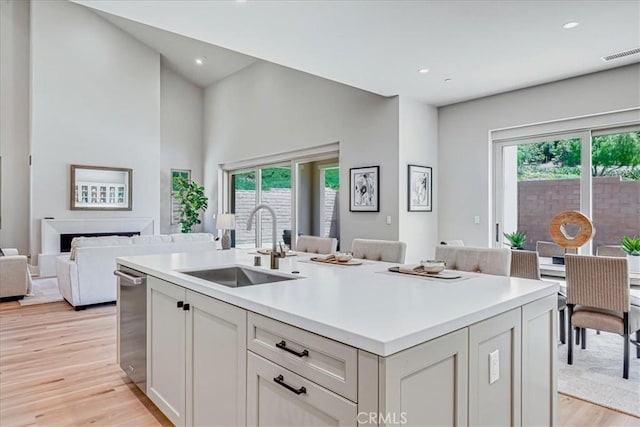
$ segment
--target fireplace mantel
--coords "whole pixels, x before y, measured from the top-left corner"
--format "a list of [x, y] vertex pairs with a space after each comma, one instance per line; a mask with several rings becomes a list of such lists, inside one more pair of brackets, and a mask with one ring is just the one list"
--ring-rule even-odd
[[41, 252], [38, 258], [39, 272], [41, 277], [55, 276], [55, 259], [60, 253], [60, 235], [68, 233], [102, 233], [129, 232], [133, 231], [138, 232], [143, 235], [148, 234], [153, 234], [154, 230], [153, 222], [153, 218], [93, 218], [89, 219], [41, 219]]

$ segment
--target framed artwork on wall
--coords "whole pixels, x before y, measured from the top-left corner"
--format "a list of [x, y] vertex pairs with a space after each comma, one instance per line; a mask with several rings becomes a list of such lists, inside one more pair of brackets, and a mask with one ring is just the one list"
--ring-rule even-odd
[[70, 210], [107, 210], [111, 211], [122, 210], [132, 210], [132, 169], [96, 166], [76, 165], [71, 165], [70, 172]]
[[408, 211], [415, 212], [432, 212], [432, 168], [430, 167], [415, 165], [408, 165]]
[[179, 218], [180, 220], [179, 212], [181, 205], [179, 201], [175, 197], [177, 190], [174, 178], [179, 177], [186, 178], [189, 182], [191, 179], [191, 170], [181, 169], [171, 169], [171, 195], [170, 200], [171, 206], [170, 213], [171, 211], [170, 220], [171, 225], [179, 224]]
[[379, 193], [380, 179], [379, 166], [368, 166], [370, 167], [350, 168], [350, 212], [379, 212], [380, 192]]

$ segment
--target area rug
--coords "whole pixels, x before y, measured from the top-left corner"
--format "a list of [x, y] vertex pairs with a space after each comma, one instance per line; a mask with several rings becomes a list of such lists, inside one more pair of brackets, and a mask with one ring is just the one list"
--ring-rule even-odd
[[57, 278], [51, 278], [33, 279], [33, 290], [32, 295], [28, 295], [18, 302], [22, 305], [20, 306], [43, 304], [53, 302], [62, 301], [63, 298], [59, 292], [58, 287]]
[[618, 335], [603, 332], [598, 336], [595, 331], [587, 330], [587, 347], [584, 351], [578, 346], [574, 345], [574, 354], [573, 365], [567, 365], [567, 345], [559, 345], [558, 350], [558, 388], [559, 392], [603, 406], [640, 417], [640, 359], [636, 358], [636, 347], [630, 343], [630, 355], [629, 380], [622, 379], [623, 350], [623, 338]]

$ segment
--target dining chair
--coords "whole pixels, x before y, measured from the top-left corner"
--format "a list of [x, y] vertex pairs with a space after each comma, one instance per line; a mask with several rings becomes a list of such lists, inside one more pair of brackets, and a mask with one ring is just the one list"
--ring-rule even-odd
[[354, 239], [352, 243], [352, 253], [354, 258], [365, 259], [397, 263], [404, 263], [406, 251], [406, 242], [368, 239]]
[[444, 261], [447, 269], [506, 276], [510, 276], [511, 250], [506, 248], [486, 248], [463, 246], [437, 245], [435, 251], [435, 259]]
[[333, 238], [325, 238], [316, 236], [302, 235], [297, 237], [296, 246], [296, 251], [320, 254], [331, 254], [336, 252], [337, 244], [337, 239]]
[[621, 257], [626, 258], [627, 254], [623, 252], [620, 245], [601, 245], [597, 247], [596, 254], [598, 256]]
[[566, 250], [561, 246], [554, 242], [544, 241], [536, 241], [536, 250], [540, 257], [545, 257], [549, 258], [554, 257], [561, 257], [565, 255], [565, 253], [577, 253], [576, 249], [571, 248]]
[[[541, 280], [541, 279], [538, 251], [516, 250], [511, 250], [511, 277], [516, 277], [537, 280]], [[560, 340], [562, 344], [566, 344], [566, 325], [565, 327], [566, 296], [559, 292], [557, 301], [558, 309]]]
[[[624, 339], [623, 370], [623, 378], [628, 379], [629, 375], [629, 350], [630, 334], [635, 332], [636, 342], [640, 340], [640, 307], [630, 305], [630, 293], [627, 260], [623, 258], [596, 256], [577, 255], [567, 254], [565, 258], [568, 317], [568, 364], [573, 364], [573, 326], [581, 328], [583, 349], [585, 346], [585, 329], [591, 329], [604, 331], [622, 335]], [[636, 356], [640, 359], [640, 347], [636, 352]]]

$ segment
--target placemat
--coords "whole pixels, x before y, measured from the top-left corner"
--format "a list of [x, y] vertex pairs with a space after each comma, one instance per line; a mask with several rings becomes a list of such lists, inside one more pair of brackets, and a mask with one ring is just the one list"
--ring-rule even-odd
[[[399, 267], [390, 267], [388, 270], [378, 271], [378, 273], [391, 275], [396, 276], [400, 276], [400, 275], [423, 280], [434, 281], [441, 283], [456, 283], [462, 281], [467, 280], [475, 276], [471, 273], [467, 274], [463, 274], [457, 271], [446, 270], [440, 273], [436, 274], [414, 274], [404, 273], [399, 271]], [[437, 277], [438, 275], [444, 273], [450, 275], [452, 274], [458, 277], [453, 278], [451, 277], [442, 278], [444, 277]]]
[[310, 262], [311, 261], [319, 263], [331, 264], [335, 265], [350, 266], [362, 265], [363, 263], [361, 260], [353, 259], [350, 260], [345, 262], [341, 262], [335, 259], [326, 260], [320, 259], [317, 258], [317, 257], [314, 257], [310, 258]]

